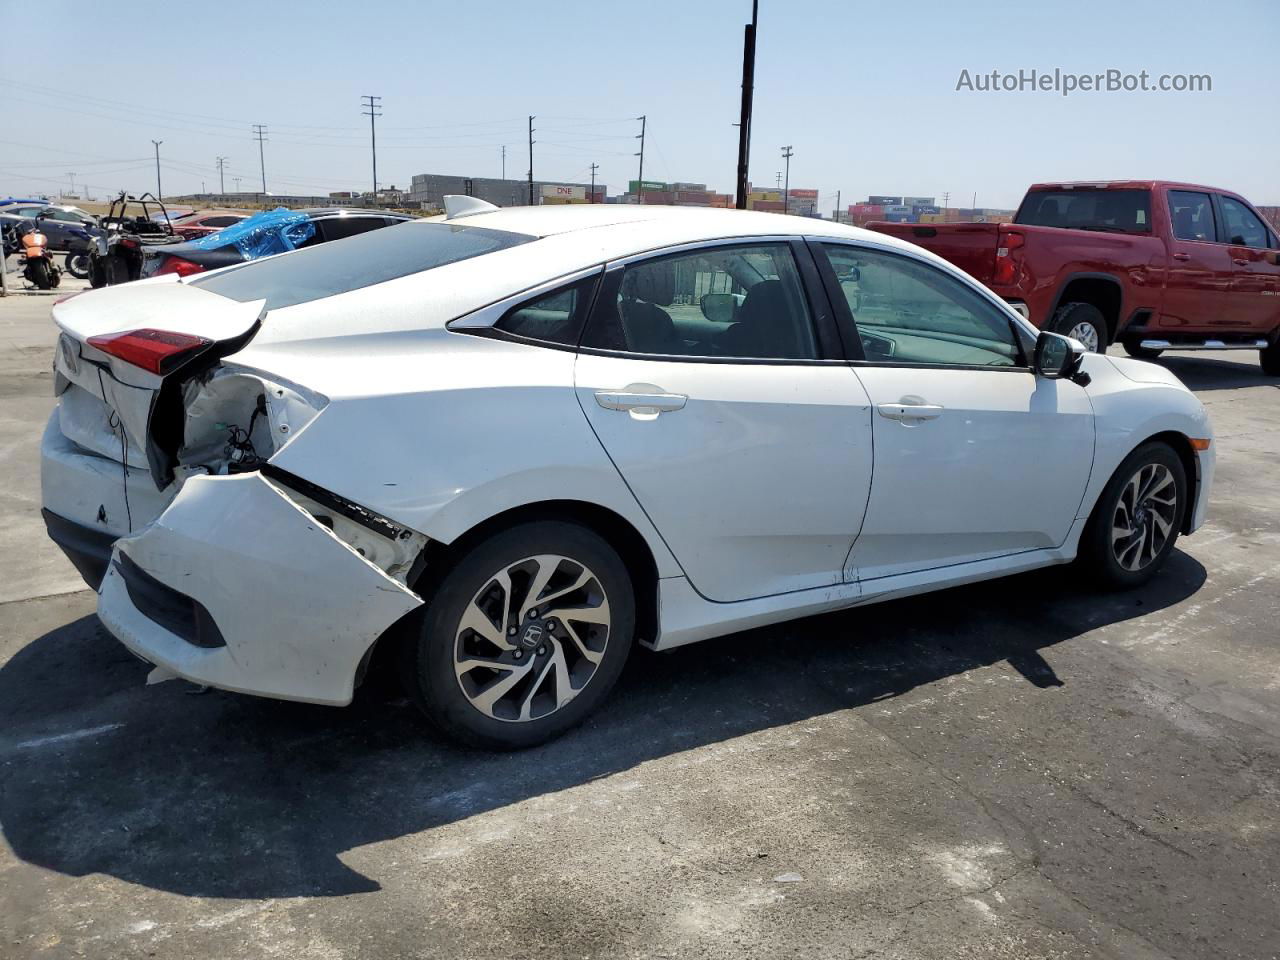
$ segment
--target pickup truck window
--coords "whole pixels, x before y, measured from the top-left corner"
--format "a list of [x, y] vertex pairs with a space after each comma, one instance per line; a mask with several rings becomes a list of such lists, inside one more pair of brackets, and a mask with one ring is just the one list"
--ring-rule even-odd
[[1168, 194], [1173, 234], [1179, 240], [1210, 242], [1216, 239], [1211, 199], [1209, 194], [1195, 191], [1177, 191], [1171, 190]]
[[1059, 190], [1032, 191], [1025, 197], [1014, 220], [1018, 224], [1111, 232], [1147, 234], [1151, 232], [1150, 191], [1139, 189], [1072, 188]]
[[853, 316], [867, 361], [895, 364], [927, 364], [1010, 367], [1023, 366], [1022, 352], [1008, 317], [964, 283], [931, 266], [906, 257], [842, 245], [823, 245]]
[[1247, 207], [1230, 197], [1220, 196], [1226, 231], [1225, 241], [1230, 244], [1264, 249], [1268, 247], [1268, 231], [1261, 221]]

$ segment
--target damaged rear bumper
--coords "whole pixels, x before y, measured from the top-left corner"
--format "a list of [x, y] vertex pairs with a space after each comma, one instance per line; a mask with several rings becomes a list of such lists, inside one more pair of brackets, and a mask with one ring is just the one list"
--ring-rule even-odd
[[110, 632], [135, 654], [168, 672], [195, 682], [231, 691], [333, 705], [349, 704], [359, 663], [382, 632], [423, 601], [411, 590], [362, 557], [259, 473], [191, 477], [165, 511], [144, 532], [117, 540], [99, 594], [98, 615]]

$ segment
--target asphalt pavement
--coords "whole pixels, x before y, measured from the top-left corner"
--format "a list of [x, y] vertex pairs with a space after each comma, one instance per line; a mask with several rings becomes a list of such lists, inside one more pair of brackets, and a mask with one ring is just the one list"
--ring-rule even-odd
[[1280, 381], [1261, 377], [1254, 354], [1162, 358], [1211, 408], [1220, 466], [1207, 526], [1181, 543], [1159, 579], [1134, 593], [1099, 594], [1065, 567], [745, 633], [661, 654], [637, 653], [610, 701], [589, 723], [549, 746], [508, 756], [472, 752], [435, 740], [392, 682], [369, 683], [344, 710], [200, 691], [180, 681], [144, 687], [147, 668], [106, 635], [94, 618], [94, 597], [44, 535], [39, 515], [38, 440], [52, 402], [50, 298], [21, 294], [0, 301], [0, 957], [571, 958], [619, 957], [1010, 958], [1270, 958], [1280, 953]]

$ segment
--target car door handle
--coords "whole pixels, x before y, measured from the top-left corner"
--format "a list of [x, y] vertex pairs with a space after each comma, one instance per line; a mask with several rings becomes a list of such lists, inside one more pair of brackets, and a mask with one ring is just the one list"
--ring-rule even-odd
[[877, 411], [882, 417], [906, 423], [911, 423], [937, 419], [944, 411], [943, 406], [923, 403], [900, 403], [884, 403], [877, 405]]
[[1188, 261], [1191, 259], [1190, 254], [1184, 253], [1172, 253], [1172, 259], [1180, 261]]
[[663, 392], [645, 393], [622, 391], [599, 391], [595, 393], [596, 402], [603, 408], [611, 410], [660, 413], [677, 411], [685, 407], [688, 396]]
[[1233, 264], [1241, 266], [1245, 266], [1249, 264], [1249, 260], [1245, 258], [1232, 258]]

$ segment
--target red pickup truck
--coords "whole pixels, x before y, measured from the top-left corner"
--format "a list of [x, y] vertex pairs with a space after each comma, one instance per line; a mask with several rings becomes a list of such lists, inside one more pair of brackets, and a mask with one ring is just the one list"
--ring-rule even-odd
[[980, 280], [1038, 326], [1075, 337], [1091, 349], [1101, 351], [1118, 341], [1130, 355], [1151, 359], [1164, 350], [1259, 350], [1264, 372], [1280, 376], [1280, 243], [1275, 232], [1241, 196], [1215, 188], [1162, 181], [1108, 182], [1033, 184], [1011, 223], [920, 224], [875, 222], [867, 228], [905, 239], [938, 254]]

